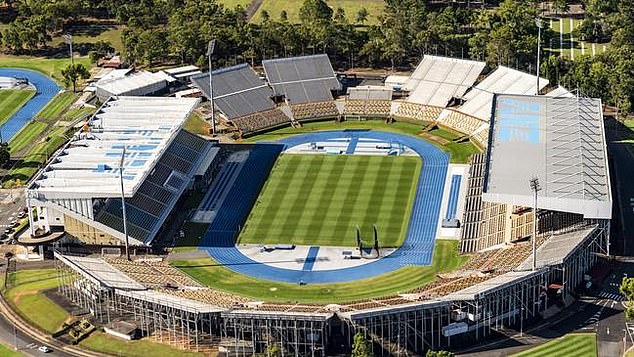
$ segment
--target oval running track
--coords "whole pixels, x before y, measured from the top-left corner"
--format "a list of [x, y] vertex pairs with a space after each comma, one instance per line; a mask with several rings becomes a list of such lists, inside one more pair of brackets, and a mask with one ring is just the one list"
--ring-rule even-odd
[[36, 89], [36, 94], [14, 114], [1, 126], [3, 140], [9, 141], [31, 120], [57, 95], [62, 88], [53, 80], [45, 75], [35, 71], [23, 69], [7, 68], [0, 68], [0, 77], [7, 77], [26, 78]]
[[[207, 232], [199, 249], [206, 250], [210, 256], [220, 264], [236, 272], [257, 278], [289, 283], [303, 282], [309, 284], [345, 282], [368, 278], [396, 270], [404, 266], [413, 265], [427, 266], [431, 264], [444, 184], [450, 156], [428, 142], [407, 135], [377, 131], [343, 130], [345, 131], [331, 131], [306, 134], [291, 137], [275, 142], [287, 148], [306, 143], [323, 141], [339, 138], [350, 138], [355, 137], [373, 139], [389, 142], [401, 143], [416, 152], [422, 159], [422, 166], [417, 185], [415, 198], [406, 237], [402, 246], [387, 257], [358, 266], [332, 270], [302, 271], [275, 267], [254, 261], [240, 252], [235, 245], [220, 242], [212, 243], [220, 238], [213, 231], [213, 226]], [[231, 207], [221, 207], [220, 212], [224, 209], [231, 211]], [[226, 239], [233, 239], [232, 235], [228, 235]]]

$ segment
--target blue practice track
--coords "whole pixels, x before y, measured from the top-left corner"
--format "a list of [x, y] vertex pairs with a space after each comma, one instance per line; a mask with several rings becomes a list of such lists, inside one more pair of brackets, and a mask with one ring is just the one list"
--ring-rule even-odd
[[3, 140], [8, 141], [12, 139], [29, 121], [33, 119], [38, 112], [52, 100], [61, 89], [52, 79], [38, 72], [24, 69], [0, 68], [0, 77], [26, 78], [30, 84], [36, 88], [36, 94], [18, 111], [1, 126]]
[[235, 246], [235, 237], [259, 193], [260, 188], [279, 152], [282, 145], [259, 144], [254, 147], [230, 192], [231, 199], [226, 200], [202, 241], [200, 248], [205, 250], [219, 263], [239, 273], [262, 279], [292, 283], [304, 282], [308, 284], [345, 282], [368, 278], [396, 270], [407, 265], [431, 265], [436, 232], [449, 156], [428, 142], [410, 136], [378, 131], [345, 131], [321, 132], [295, 136], [279, 141], [285, 148], [307, 143], [323, 141], [339, 138], [366, 138], [402, 144], [412, 149], [422, 158], [422, 167], [417, 186], [414, 204], [405, 241], [401, 247], [387, 257], [359, 266], [333, 270], [294, 270], [275, 267], [257, 262], [243, 255]]

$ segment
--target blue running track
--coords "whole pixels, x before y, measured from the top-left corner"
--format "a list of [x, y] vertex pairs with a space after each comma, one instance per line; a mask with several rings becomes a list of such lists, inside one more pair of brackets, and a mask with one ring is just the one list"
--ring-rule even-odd
[[317, 257], [319, 251], [319, 247], [314, 247], [314, 246], [309, 248], [306, 259], [303, 266], [303, 271], [311, 271], [313, 267]]
[[449, 220], [456, 218], [457, 207], [461, 180], [462, 175], [452, 175], [451, 185], [449, 194], [449, 198], [445, 216], [445, 219]]
[[353, 135], [349, 142], [348, 146], [346, 150], [346, 154], [349, 155], [350, 155], [354, 154], [356, 147], [359, 141], [359, 138], [355, 135]]
[[286, 147], [291, 147], [301, 144], [343, 138], [359, 137], [403, 144], [417, 153], [422, 159], [422, 169], [418, 180], [415, 199], [404, 244], [387, 257], [359, 266], [333, 270], [308, 271], [279, 268], [257, 262], [243, 255], [235, 245], [235, 239], [241, 225], [245, 220], [257, 196], [262, 185], [281, 150], [281, 145], [263, 144], [255, 145], [228, 196], [203, 239], [199, 248], [207, 251], [209, 255], [219, 263], [239, 273], [262, 279], [292, 283], [304, 282], [310, 284], [344, 282], [368, 278], [396, 270], [407, 265], [431, 265], [436, 232], [449, 156], [433, 145], [417, 138], [405, 135], [378, 131], [328, 131], [295, 136], [278, 141]]
[[36, 94], [17, 112], [2, 125], [2, 138], [7, 142], [12, 139], [15, 134], [21, 130], [49, 101], [51, 101], [62, 88], [55, 83], [52, 79], [38, 72], [24, 69], [0, 68], [0, 77], [26, 78], [31, 85], [35, 86], [36, 90]]

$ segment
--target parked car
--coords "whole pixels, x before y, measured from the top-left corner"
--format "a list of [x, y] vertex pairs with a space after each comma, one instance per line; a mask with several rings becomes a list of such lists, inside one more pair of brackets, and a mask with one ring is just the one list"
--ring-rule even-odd
[[26, 217], [27, 215], [27, 213], [23, 211], [20, 211], [17, 216], [17, 218], [22, 219]]
[[43, 345], [39, 347], [38, 350], [39, 351], [44, 353], [48, 353], [53, 351], [53, 349], [47, 346]]

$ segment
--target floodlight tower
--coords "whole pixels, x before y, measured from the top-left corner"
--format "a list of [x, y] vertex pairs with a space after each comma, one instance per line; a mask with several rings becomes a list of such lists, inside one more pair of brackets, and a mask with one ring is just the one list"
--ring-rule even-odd
[[536, 80], [537, 84], [536, 91], [536, 95], [539, 95], [540, 87], [539, 88], [540, 76], [540, 65], [541, 43], [541, 38], [542, 20], [539, 16], [535, 21], [538, 28], [538, 32], [537, 51], [537, 65], [536, 70], [537, 78]]
[[127, 218], [125, 202], [124, 186], [123, 179], [123, 172], [124, 168], [123, 167], [125, 155], [126, 151], [124, 146], [121, 157], [120, 164], [120, 176], [121, 199], [122, 211], [123, 227], [125, 238], [125, 246], [126, 258], [129, 262], [130, 259], [129, 248], [129, 238], [127, 228]]
[[214, 104], [213, 93], [212, 70], [212, 56], [214, 52], [215, 47], [216, 39], [212, 39], [208, 44], [208, 48], [207, 52], [209, 68], [209, 77], [210, 99], [209, 97], [211, 110], [212, 131], [212, 135], [215, 136], [216, 134], [215, 110]]
[[532, 250], [532, 271], [536, 270], [536, 250], [537, 228], [537, 197], [538, 193], [541, 189], [538, 177], [534, 177], [530, 179], [530, 187], [534, 194], [534, 204], [533, 209], [534, 207], [533, 227]]
[[63, 36], [65, 40], [66, 43], [69, 44], [70, 57], [71, 61], [71, 65], [74, 65], [73, 46], [72, 42], [73, 36], [70, 34], [64, 34]]

